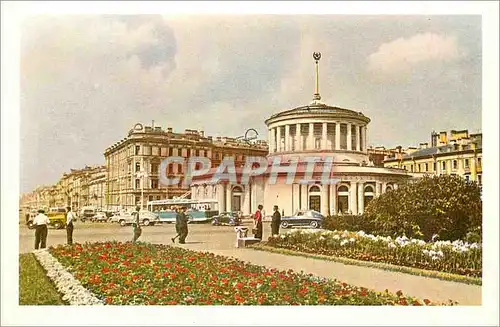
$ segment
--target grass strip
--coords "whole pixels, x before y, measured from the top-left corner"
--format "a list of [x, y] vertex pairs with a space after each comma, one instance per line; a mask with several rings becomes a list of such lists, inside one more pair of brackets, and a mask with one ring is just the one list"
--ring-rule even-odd
[[47, 276], [45, 271], [41, 265], [38, 262], [32, 253], [19, 254], [19, 305], [63, 305], [65, 304], [60, 295], [53, 284]]

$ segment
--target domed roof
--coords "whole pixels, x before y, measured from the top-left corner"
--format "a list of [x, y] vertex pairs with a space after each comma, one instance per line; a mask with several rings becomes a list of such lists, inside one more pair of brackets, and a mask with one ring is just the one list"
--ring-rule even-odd
[[337, 107], [330, 106], [316, 101], [308, 105], [298, 107], [293, 109], [282, 111], [278, 113], [273, 115], [265, 121], [266, 125], [272, 122], [277, 121], [284, 119], [294, 118], [298, 116], [305, 117], [312, 116], [320, 118], [325, 116], [339, 118], [352, 118], [363, 121], [367, 124], [370, 122], [370, 119], [361, 113], [353, 110]]

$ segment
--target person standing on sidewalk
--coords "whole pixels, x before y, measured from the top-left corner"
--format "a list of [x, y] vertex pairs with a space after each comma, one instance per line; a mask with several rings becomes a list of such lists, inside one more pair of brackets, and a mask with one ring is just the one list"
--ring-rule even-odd
[[281, 215], [279, 211], [279, 209], [277, 205], [274, 205], [274, 212], [272, 218], [271, 228], [272, 232], [272, 236], [277, 235], [279, 235], [279, 229], [281, 222]]
[[184, 208], [183, 206], [180, 213], [179, 238], [179, 243], [181, 244], [185, 244], [185, 240], [188, 234], [188, 217], [186, 214], [186, 209], [187, 209], [184, 205]]
[[254, 216], [254, 227], [253, 229], [254, 237], [258, 239], [262, 239], [263, 231], [262, 219], [263, 219], [262, 213], [263, 205], [258, 205], [258, 208]]
[[68, 245], [72, 245], [73, 241], [73, 227], [74, 229], [73, 223], [74, 215], [73, 217], [73, 212], [71, 211], [71, 207], [68, 206], [66, 209], [67, 209], [66, 217], [66, 221], [67, 239], [67, 243]]
[[138, 240], [142, 233], [142, 229], [140, 225], [140, 220], [139, 216], [140, 212], [140, 207], [138, 206], [137, 205], [136, 210], [133, 214], [134, 216], [134, 223], [132, 224], [134, 228], [133, 230], [134, 234], [133, 233], [133, 238], [132, 242], [134, 243]]
[[48, 217], [44, 214], [45, 210], [41, 209], [39, 211], [38, 209], [38, 214], [34, 219], [33, 224], [35, 227], [35, 248], [36, 250], [40, 248], [46, 248], [46, 243], [48, 232], [48, 227], [47, 227], [50, 223], [50, 221]]

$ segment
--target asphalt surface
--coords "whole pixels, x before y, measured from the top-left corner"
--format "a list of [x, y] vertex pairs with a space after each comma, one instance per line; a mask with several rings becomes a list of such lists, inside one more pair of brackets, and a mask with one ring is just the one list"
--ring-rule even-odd
[[[225, 250], [234, 248], [236, 241], [236, 234], [233, 227], [229, 226], [213, 226], [209, 223], [203, 224], [198, 223], [194, 224], [189, 224], [189, 233], [184, 247], [189, 248], [194, 246], [198, 250]], [[78, 222], [74, 224], [73, 243], [80, 243], [100, 241], [109, 241], [114, 240], [124, 242], [132, 240], [133, 234], [133, 227], [129, 226], [122, 227], [116, 223], [104, 223]], [[142, 234], [139, 241], [151, 242], [156, 244], [161, 243], [172, 244], [171, 240], [176, 234], [174, 224], [162, 224], [151, 226], [142, 226]], [[32, 251], [34, 247], [35, 230], [31, 230], [24, 226], [20, 226], [19, 253], [26, 253]], [[57, 230], [49, 227], [47, 242], [47, 246], [49, 246], [66, 243], [66, 229], [61, 229]], [[270, 228], [269, 224], [264, 223], [264, 237], [270, 233]], [[252, 223], [244, 220], [243, 225], [251, 228]]]
[[[174, 244], [178, 246], [197, 251], [208, 251], [216, 254], [234, 257], [247, 262], [268, 267], [286, 270], [291, 269], [315, 274], [322, 277], [335, 278], [353, 285], [364, 287], [382, 292], [386, 289], [394, 293], [401, 289], [407, 295], [439, 302], [445, 302], [450, 299], [458, 301], [460, 305], [480, 305], [482, 298], [481, 286], [465, 284], [382, 270], [302, 257], [283, 255], [253, 250], [248, 248], [236, 248], [236, 234], [232, 226], [213, 226], [209, 224], [190, 224], [186, 244]], [[114, 240], [125, 242], [132, 240], [133, 230], [131, 226], [122, 227], [118, 224], [102, 223], [85, 223], [77, 222], [74, 229], [73, 240], [79, 243]], [[172, 244], [171, 239], [176, 234], [174, 223], [144, 227], [140, 240], [156, 244]], [[34, 230], [30, 230], [25, 226], [20, 226], [19, 253], [31, 252], [34, 248]], [[66, 229], [56, 230], [49, 227], [47, 246], [66, 243]], [[270, 233], [270, 223], [264, 222], [264, 240]], [[244, 226], [251, 228], [251, 221], [244, 221]]]

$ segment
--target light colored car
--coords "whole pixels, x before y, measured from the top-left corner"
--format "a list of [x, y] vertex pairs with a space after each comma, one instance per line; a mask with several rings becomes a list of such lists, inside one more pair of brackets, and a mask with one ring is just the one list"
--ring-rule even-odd
[[108, 218], [104, 212], [98, 212], [93, 216], [89, 219], [93, 222], [104, 222], [108, 221]]
[[[160, 222], [159, 216], [155, 213], [148, 211], [144, 210], [139, 212], [139, 218], [140, 224], [146, 226], [153, 225]], [[118, 223], [122, 226], [130, 225], [134, 223], [134, 212], [123, 212], [118, 215], [112, 216], [110, 221]]]

